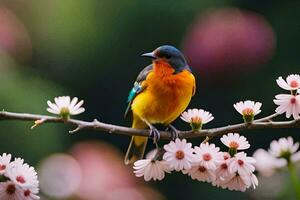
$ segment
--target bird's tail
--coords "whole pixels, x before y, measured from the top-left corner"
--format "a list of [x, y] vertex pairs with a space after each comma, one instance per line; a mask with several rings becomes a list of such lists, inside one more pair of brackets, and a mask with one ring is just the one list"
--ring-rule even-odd
[[[147, 143], [148, 138], [147, 137], [137, 136], [132, 136], [128, 149], [125, 156], [125, 160], [124, 161], [126, 165], [131, 164], [138, 160], [143, 158], [145, 150]], [[136, 116], [134, 116], [133, 121], [132, 128], [143, 129], [144, 129], [148, 126], [145, 123]]]

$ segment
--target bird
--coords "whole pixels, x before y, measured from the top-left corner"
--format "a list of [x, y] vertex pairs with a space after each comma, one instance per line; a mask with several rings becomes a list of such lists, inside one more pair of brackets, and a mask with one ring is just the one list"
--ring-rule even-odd
[[[162, 45], [151, 52], [142, 54], [141, 56], [150, 58], [153, 63], [145, 67], [139, 74], [128, 96], [128, 105], [125, 114], [125, 118], [132, 112], [132, 128], [141, 129], [150, 128], [150, 136], [157, 145], [160, 135], [159, 130], [154, 126], [157, 124], [162, 124], [170, 130], [172, 139], [178, 138], [178, 130], [171, 124], [187, 107], [195, 93], [196, 87], [196, 83], [195, 78], [182, 52], [173, 46], [169, 45]], [[125, 164], [131, 164], [138, 160], [143, 158], [147, 143], [148, 137], [136, 136], [132, 136], [129, 146], [124, 159]]]

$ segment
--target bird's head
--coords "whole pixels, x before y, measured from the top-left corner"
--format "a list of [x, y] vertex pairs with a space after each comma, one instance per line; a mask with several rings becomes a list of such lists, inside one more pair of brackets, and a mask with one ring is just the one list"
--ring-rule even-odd
[[153, 58], [153, 62], [165, 62], [169, 64], [170, 66], [174, 68], [175, 72], [179, 72], [183, 70], [184, 69], [188, 68], [188, 66], [183, 54], [176, 48], [172, 46], [168, 45], [164, 45], [159, 47], [153, 51], [149, 53], [142, 54], [142, 56], [151, 58], [152, 60]]

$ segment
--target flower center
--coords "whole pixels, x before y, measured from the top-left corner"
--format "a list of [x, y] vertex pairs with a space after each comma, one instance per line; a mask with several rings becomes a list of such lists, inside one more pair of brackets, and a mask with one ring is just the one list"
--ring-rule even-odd
[[246, 108], [242, 111], [243, 115], [253, 115], [254, 112], [252, 108]]
[[24, 196], [26, 197], [30, 196], [31, 192], [30, 190], [26, 190], [25, 192], [24, 190]]
[[229, 147], [235, 149], [236, 149], [240, 146], [239, 145], [236, 141], [232, 141], [229, 143]]
[[212, 158], [212, 156], [208, 153], [204, 154], [203, 155], [203, 160], [206, 161], [210, 161]]
[[284, 158], [289, 161], [290, 161], [292, 153], [288, 150], [284, 151], [282, 151], [280, 152], [280, 156], [278, 157]]
[[191, 117], [191, 122], [193, 123], [197, 123], [197, 124], [201, 123], [202, 119], [198, 116], [193, 116], [195, 117]]
[[13, 184], [9, 184], [6, 189], [7, 194], [11, 195], [15, 193], [16, 189], [15, 185]]
[[198, 170], [201, 172], [205, 172], [206, 170], [207, 169], [203, 166], [199, 166]]
[[185, 155], [183, 151], [180, 150], [176, 152], [176, 157], [178, 160], [182, 160], [183, 159]]
[[17, 182], [22, 183], [22, 184], [26, 182], [24, 177], [22, 176], [17, 176], [16, 179]]
[[229, 158], [229, 156], [227, 154], [223, 156], [224, 160], [230, 159]]
[[63, 115], [69, 114], [69, 108], [67, 107], [62, 107], [60, 110], [60, 114]]
[[6, 165], [1, 165], [0, 163], [0, 171], [1, 171], [6, 169]]
[[296, 98], [294, 97], [293, 96], [290, 100], [291, 104], [295, 104], [296, 102]]
[[294, 88], [300, 87], [299, 86], [299, 85], [297, 81], [294, 80], [290, 82], [290, 86]]
[[221, 168], [225, 170], [229, 167], [226, 165], [228, 164], [224, 163], [222, 165], [221, 163]]
[[238, 162], [238, 163], [241, 167], [244, 163], [244, 161], [239, 159]]

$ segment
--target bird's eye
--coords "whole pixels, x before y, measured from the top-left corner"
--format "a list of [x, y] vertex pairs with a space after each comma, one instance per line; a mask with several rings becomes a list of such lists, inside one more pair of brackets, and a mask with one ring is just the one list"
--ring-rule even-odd
[[165, 55], [166, 60], [167, 59], [170, 59], [171, 57], [171, 55], [167, 55], [169, 54]]

